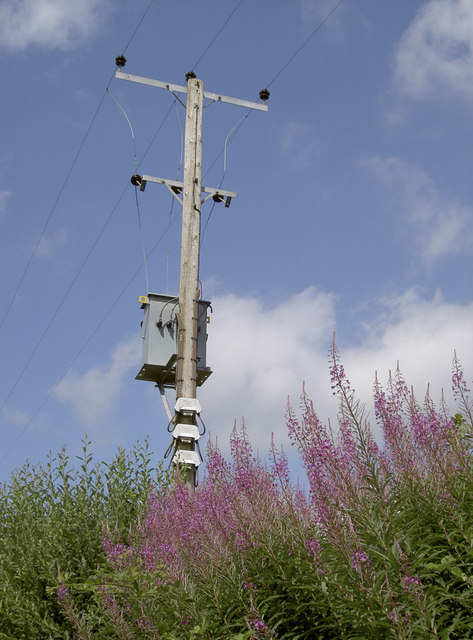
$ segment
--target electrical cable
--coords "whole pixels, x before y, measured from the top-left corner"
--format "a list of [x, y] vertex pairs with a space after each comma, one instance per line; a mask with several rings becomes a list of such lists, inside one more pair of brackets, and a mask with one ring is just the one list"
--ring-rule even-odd
[[48, 227], [52, 217], [71, 175], [90, 132], [102, 105], [108, 88], [114, 76], [112, 75], [102, 96], [76, 153], [60, 188], [57, 196], [43, 226], [31, 253], [21, 276], [14, 292], [8, 304], [0, 323], [1, 330], [15, 301], [26, 275], [37, 252], [40, 243]]
[[[0, 323], [0, 331], [5, 322], [16, 299], [27, 273], [36, 254], [41, 241], [49, 225], [50, 221], [68, 182], [87, 139], [104, 101], [108, 89], [115, 75], [112, 74], [84, 135], [74, 156], [72, 162], [60, 188], [57, 196], [42, 228], [31, 253], [13, 294], [11, 297]], [[151, 0], [134, 30], [125, 47], [124, 52], [128, 49], [151, 6], [155, 0]]]
[[[140, 240], [144, 262], [146, 292], [149, 293], [149, 285], [148, 272], [142, 225], [140, 207], [138, 195], [138, 186], [134, 184], [135, 201], [137, 212]], [[125, 117], [129, 126], [133, 145], [134, 167], [134, 174], [136, 174], [138, 170], [138, 166], [136, 148], [136, 144], [134, 132], [131, 122], [126, 112], [120, 103], [107, 88], [107, 92], [117, 105]]]
[[[227, 158], [227, 147], [229, 140], [233, 139], [234, 132], [236, 133], [240, 127], [249, 115], [250, 112], [247, 112], [244, 116], [240, 118], [226, 136], [223, 151], [224, 156], [223, 171], [222, 177], [218, 189], [222, 187], [224, 180], [226, 172]], [[201, 234], [201, 244], [204, 238], [206, 229], [212, 215], [216, 202], [214, 201], [204, 226], [203, 230]], [[208, 173], [215, 163], [217, 158], [207, 171], [205, 175]], [[221, 153], [216, 157], [220, 157]]]
[[[330, 18], [344, 1], [345, 0], [340, 0], [317, 26], [295, 52], [273, 77], [265, 87], [267, 88], [272, 85], [275, 81], [291, 63], [322, 27]], [[219, 188], [222, 186], [226, 170], [226, 156], [227, 140], [226, 138], [224, 147], [216, 157], [204, 175], [204, 178], [213, 167], [223, 152], [224, 154], [224, 173]], [[242, 118], [232, 130], [227, 138], [233, 133], [230, 139], [231, 140], [238, 131], [243, 123], [250, 114], [252, 110], [249, 110], [246, 115]], [[209, 214], [202, 233], [202, 241], [205, 234], [206, 229], [214, 209], [215, 203], [214, 203]], [[240, 6], [239, 4], [234, 11]]]
[[[129, 188], [128, 182], [101, 228], [98, 234], [89, 249], [79, 268], [73, 278], [52, 315], [26, 362], [9, 391], [0, 408], [0, 415], [4, 410], [6, 405], [24, 374], [26, 370], [44, 339], [68, 296], [83, 269], [116, 211], [128, 188]], [[137, 166], [143, 161], [151, 146], [168, 117], [172, 109], [171, 105], [141, 159]]]
[[122, 55], [124, 55], [134, 38], [137, 32], [148, 12], [154, 2], [154, 0], [150, 0], [150, 1], [143, 14], [141, 18], [135, 28], [124, 49], [123, 50]]
[[[97, 116], [114, 75], [112, 75], [75, 156], [57, 197], [25, 268], [18, 285], [0, 324], [0, 330], [3, 325], [17, 295], [26, 274], [57, 205]], [[8, 401], [35, 354], [85, 265], [126, 192], [126, 187], [123, 191], [81, 265], [75, 275], [34, 349], [0, 409], [0, 413], [2, 413]], [[4, 455], [0, 458], [0, 462], [4, 460], [33, 421], [54, 391], [97, 332], [143, 266], [144, 262], [142, 263], [89, 337], [57, 383], [49, 392], [43, 402]], [[344, 1], [340, 0], [283, 66], [279, 70], [265, 87], [271, 86], [275, 81], [317, 33]], [[249, 114], [249, 111], [235, 126], [227, 136], [224, 147], [207, 171], [205, 176], [214, 165], [220, 156], [224, 153], [224, 171], [222, 182], [226, 171], [226, 148], [229, 141], [234, 137]], [[199, 64], [216, 39], [243, 1], [241, 0], [234, 9], [195, 64], [193, 70]], [[139, 164], [145, 157], [167, 118], [173, 106], [171, 106], [149, 144]], [[124, 50], [129, 46], [144, 18], [154, 1], [150, 1], [143, 15]], [[151, 255], [169, 229], [170, 222], [167, 228], [160, 237], [147, 256]], [[204, 228], [204, 233], [212, 212], [211, 212]]]
[[240, 0], [238, 4], [236, 5], [218, 31], [192, 68], [192, 71], [195, 71], [196, 68], [200, 63], [208, 51], [214, 43], [224, 28], [230, 20], [239, 7], [240, 7], [244, 0]]
[[[42, 409], [71, 369], [80, 357], [104, 323], [139, 273], [144, 265], [144, 260], [134, 272], [113, 302], [76, 354], [62, 374], [53, 386], [48, 392], [46, 396], [23, 428], [9, 447], [0, 458], [0, 463], [4, 461], [27, 430], [39, 414]], [[148, 260], [166, 235], [168, 229], [166, 227], [147, 255]], [[125, 190], [120, 198], [124, 196]]]
[[324, 18], [317, 26], [309, 36], [289, 59], [274, 76], [271, 80], [266, 86], [268, 89], [274, 82], [304, 48], [309, 42], [329, 19], [335, 12], [343, 2], [345, 0], [339, 0], [337, 4], [334, 7]]

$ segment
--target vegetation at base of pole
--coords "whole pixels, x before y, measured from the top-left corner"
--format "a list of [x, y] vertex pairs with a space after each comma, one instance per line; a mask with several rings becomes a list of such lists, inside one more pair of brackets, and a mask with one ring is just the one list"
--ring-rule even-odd
[[139, 517], [144, 511], [150, 489], [166, 482], [165, 473], [152, 467], [148, 442], [138, 443], [128, 454], [120, 448], [112, 461], [95, 463], [90, 452], [90, 443], [85, 437], [81, 456], [74, 463], [64, 449], [56, 455], [49, 454], [45, 464], [32, 465], [28, 463], [13, 473], [9, 481], [0, 487], [0, 639], [61, 639], [74, 637], [76, 626], [63, 613], [57, 594], [63, 580], [83, 586], [77, 591], [77, 605], [96, 619], [96, 626], [100, 628], [101, 614], [96, 595], [96, 576], [98, 568], [106, 564], [103, 540], [104, 530], [112, 531], [126, 543], [131, 527], [135, 527]]
[[429, 396], [420, 404], [397, 370], [384, 389], [377, 381], [374, 389], [376, 418], [385, 438], [382, 447], [375, 439], [363, 406], [357, 401], [333, 343], [330, 370], [332, 389], [339, 401], [338, 428], [332, 430], [321, 422], [310, 399], [303, 393], [300, 413], [289, 407], [287, 419], [289, 434], [306, 468], [308, 491], [290, 481], [287, 458], [273, 446], [267, 461], [255, 456], [244, 428], [234, 431], [231, 441], [231, 461], [227, 461], [211, 441], [208, 446], [206, 477], [193, 496], [180, 481], [149, 494], [146, 514], [125, 542], [117, 532], [105, 531], [104, 541], [109, 566], [98, 575], [97, 605], [108, 626], [101, 634], [93, 616], [81, 610], [76, 587], [65, 582], [60, 597], [65, 615], [76, 624], [77, 638], [244, 640], [278, 639], [307, 640], [461, 639], [473, 637], [473, 454], [471, 446], [472, 406], [458, 359], [454, 359], [453, 386], [462, 412], [451, 418], [443, 403], [436, 407]]
[[[101, 544], [106, 560], [81, 574], [61, 567], [54, 586], [44, 592], [55, 599], [67, 633], [50, 636], [84, 640], [127, 639], [172, 640], [408, 640], [462, 640], [473, 637], [473, 451], [471, 446], [473, 406], [458, 358], [454, 358], [452, 384], [459, 407], [453, 418], [442, 401], [438, 406], [428, 396], [420, 403], [397, 370], [384, 388], [377, 380], [374, 387], [375, 417], [382, 436], [375, 438], [365, 410], [356, 398], [333, 343], [331, 351], [330, 381], [339, 406], [337, 429], [322, 424], [310, 399], [303, 392], [299, 410], [288, 408], [287, 423], [290, 437], [306, 471], [306, 488], [291, 481], [287, 457], [273, 445], [266, 460], [254, 454], [245, 427], [232, 432], [230, 460], [226, 460], [213, 441], [208, 443], [206, 477], [193, 494], [178, 475], [173, 482], [158, 482], [135, 514], [135, 522], [129, 530], [123, 522], [103, 528]], [[0, 637], [49, 637], [8, 634]]]

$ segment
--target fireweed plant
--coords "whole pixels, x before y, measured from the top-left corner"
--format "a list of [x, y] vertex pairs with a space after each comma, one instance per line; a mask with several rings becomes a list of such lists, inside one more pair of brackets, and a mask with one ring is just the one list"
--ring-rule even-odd
[[213, 441], [208, 444], [206, 477], [193, 496], [177, 478], [173, 485], [159, 488], [150, 495], [145, 516], [137, 524], [127, 543], [116, 533], [106, 529], [103, 541], [109, 568], [99, 576], [98, 601], [105, 620], [103, 631], [94, 631], [94, 618], [79, 610], [65, 583], [57, 593], [65, 615], [75, 624], [78, 638], [206, 639], [210, 640], [311, 639], [363, 640], [402, 639], [463, 639], [473, 637], [473, 480], [471, 428], [473, 413], [463, 372], [455, 354], [453, 365], [453, 388], [461, 412], [450, 418], [443, 401], [437, 408], [428, 396], [420, 404], [397, 370], [384, 389], [377, 380], [374, 389], [376, 419], [384, 434], [383, 447], [376, 443], [362, 404], [357, 401], [333, 342], [330, 354], [331, 387], [339, 402], [337, 429], [322, 425], [307, 394], [302, 393], [300, 418], [290, 406], [287, 417], [290, 438], [302, 458], [307, 476], [308, 491], [290, 482], [286, 456], [273, 446], [266, 462], [253, 453], [244, 427], [234, 431], [231, 440], [231, 461], [226, 461]]

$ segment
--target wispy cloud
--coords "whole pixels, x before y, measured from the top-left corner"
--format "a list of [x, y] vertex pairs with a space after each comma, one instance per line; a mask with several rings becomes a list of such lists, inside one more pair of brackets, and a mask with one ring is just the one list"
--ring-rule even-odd
[[55, 396], [59, 401], [70, 405], [76, 417], [84, 427], [96, 427], [107, 417], [112, 413], [123, 386], [126, 375], [131, 367], [138, 368], [140, 343], [139, 336], [120, 343], [114, 350], [107, 363], [102, 366], [94, 367], [83, 373], [73, 370], [60, 382], [55, 391]]
[[50, 235], [43, 235], [37, 247], [36, 254], [38, 257], [49, 258], [53, 256], [58, 248], [63, 247], [67, 241], [67, 231], [63, 228], [59, 228]]
[[0, 5], [0, 47], [12, 51], [20, 51], [32, 46], [39, 46], [46, 49], [54, 49], [69, 50], [73, 49], [88, 36], [97, 32], [110, 5], [108, 0], [82, 0], [75, 2], [68, 0], [4, 0]]
[[446, 89], [473, 99], [473, 3], [469, 0], [430, 0], [421, 7], [399, 43], [395, 61], [395, 82], [398, 89], [404, 94], [414, 99], [421, 99], [431, 97]]
[[[301, 14], [304, 21], [309, 21], [313, 22], [317, 18], [322, 20], [334, 9], [337, 3], [337, 0], [301, 0], [300, 5]], [[340, 17], [343, 11], [343, 4], [331, 17], [330, 21], [327, 23], [327, 27], [333, 26], [337, 21], [337, 16]]]
[[289, 166], [294, 169], [299, 169], [307, 167], [311, 165], [314, 157], [320, 153], [320, 144], [313, 130], [312, 126], [306, 123], [294, 121], [290, 121], [283, 125], [280, 132], [280, 142], [281, 150], [289, 157]]
[[2, 417], [6, 423], [20, 427], [24, 427], [29, 421], [29, 416], [25, 413], [17, 409], [12, 409], [5, 407], [2, 413]]
[[7, 202], [9, 197], [11, 196], [11, 192], [6, 190], [0, 190], [0, 221], [6, 215], [7, 211]]
[[473, 213], [468, 206], [460, 202], [450, 202], [439, 192], [431, 178], [422, 168], [396, 157], [387, 158], [377, 156], [362, 159], [360, 163], [362, 167], [373, 175], [383, 190], [384, 198], [391, 200], [391, 206], [402, 220], [405, 229], [404, 236], [410, 237], [416, 252], [427, 265], [431, 265], [444, 256], [470, 249], [473, 238]]

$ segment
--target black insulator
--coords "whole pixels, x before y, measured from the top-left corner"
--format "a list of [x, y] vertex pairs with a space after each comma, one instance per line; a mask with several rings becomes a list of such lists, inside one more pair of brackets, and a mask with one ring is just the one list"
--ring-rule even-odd
[[213, 201], [217, 203], [223, 202], [224, 199], [223, 196], [218, 193], [217, 193], [213, 195]]
[[265, 101], [269, 99], [270, 93], [268, 89], [263, 89], [259, 92], [259, 96], [261, 100], [265, 103]]
[[196, 74], [191, 70], [186, 73], [186, 81], [187, 81], [192, 78], [196, 78]]
[[131, 177], [130, 182], [135, 186], [140, 186], [142, 183], [142, 176], [139, 175], [139, 174], [135, 174]]
[[182, 192], [182, 187], [174, 185], [172, 186], [171, 187], [172, 191], [177, 194], [181, 194]]
[[124, 55], [120, 55], [116, 57], [115, 62], [117, 67], [121, 68], [125, 66], [126, 64], [126, 59]]

